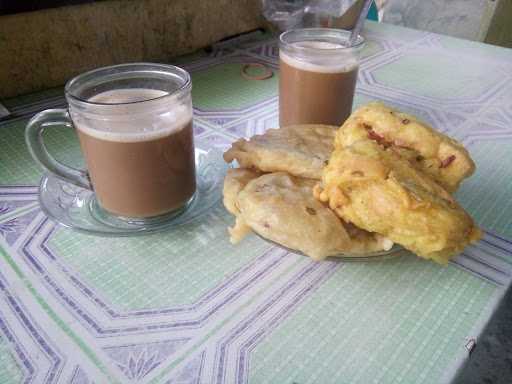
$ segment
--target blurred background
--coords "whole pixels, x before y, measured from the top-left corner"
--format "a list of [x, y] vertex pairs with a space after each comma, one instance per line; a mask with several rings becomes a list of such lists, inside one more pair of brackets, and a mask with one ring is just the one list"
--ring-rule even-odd
[[[354, 25], [363, 0], [106, 0], [102, 1], [88, 0], [0, 0], [0, 99], [60, 85], [77, 74], [96, 67], [131, 61], [168, 61], [173, 57], [194, 51], [226, 38], [260, 28], [280, 30], [301, 26], [327, 26], [349, 29]], [[460, 38], [512, 47], [512, 0], [375, 0], [368, 18], [376, 21], [444, 34]]]

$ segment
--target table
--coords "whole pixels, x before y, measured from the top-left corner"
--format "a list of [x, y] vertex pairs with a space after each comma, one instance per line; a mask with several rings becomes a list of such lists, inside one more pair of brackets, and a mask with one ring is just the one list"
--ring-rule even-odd
[[[4, 101], [14, 117], [0, 123], [0, 370], [0, 383], [128, 383], [449, 383], [464, 362], [512, 279], [512, 54], [511, 50], [375, 23], [368, 23], [355, 105], [377, 99], [417, 115], [466, 144], [478, 166], [476, 174], [463, 184], [456, 196], [486, 232], [482, 240], [444, 267], [406, 253], [389, 260], [363, 263], [319, 262], [275, 248], [253, 235], [234, 247], [229, 242], [226, 227], [234, 222], [219, 202], [206, 217], [171, 232], [136, 238], [102, 238], [79, 234], [54, 224], [38, 209], [37, 186], [41, 174], [25, 148], [23, 133], [27, 119], [41, 109], [65, 106], [61, 88]], [[250, 81], [239, 76], [242, 63], [260, 62], [278, 71], [276, 40], [262, 34], [254, 40], [216, 47], [212, 50], [176, 60], [193, 74], [194, 128], [199, 148], [227, 148], [237, 137], [254, 135], [277, 125], [277, 76], [264, 81]], [[62, 129], [49, 134], [48, 145], [60, 160], [79, 165], [77, 141], [73, 131]]]

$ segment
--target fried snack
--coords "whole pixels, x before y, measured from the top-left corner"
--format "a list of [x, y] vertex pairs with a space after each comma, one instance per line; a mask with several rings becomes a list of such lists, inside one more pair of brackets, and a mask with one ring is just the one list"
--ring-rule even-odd
[[236, 216], [235, 225], [227, 229], [230, 234], [230, 239], [232, 243], [236, 243], [243, 239], [248, 234], [251, 232], [251, 228], [247, 225], [241, 217], [237, 199], [239, 194], [251, 180], [258, 178], [261, 174], [260, 172], [250, 169], [237, 168], [235, 169], [228, 169], [224, 180], [223, 193], [223, 203], [227, 210]]
[[420, 170], [427, 173], [446, 189], [450, 192], [454, 192], [463, 179], [469, 177], [475, 171], [475, 165], [468, 152], [460, 143], [437, 131], [428, 125], [418, 120], [413, 116], [390, 108], [379, 102], [372, 102], [356, 110], [345, 123], [336, 135], [335, 146], [342, 147], [348, 146], [363, 138], [369, 138], [386, 147], [390, 148], [409, 160], [415, 166]]
[[368, 233], [350, 225], [346, 225], [328, 208], [314, 198], [312, 191], [315, 181], [310, 179], [298, 178], [280, 172], [263, 175], [251, 181], [241, 190], [234, 205], [238, 207], [237, 224], [230, 232], [234, 242], [240, 240], [239, 234], [248, 227], [261, 236], [288, 248], [298, 250], [311, 257], [315, 260], [320, 260], [330, 256], [342, 253], [354, 255], [365, 255], [371, 252], [389, 250], [393, 244], [388, 240], [378, 235]]
[[252, 180], [259, 177], [262, 174], [256, 170], [240, 168], [232, 168], [227, 171], [224, 181], [223, 192], [223, 202], [225, 207], [231, 214], [236, 215], [240, 213], [236, 201], [238, 195], [245, 186]]
[[401, 245], [422, 257], [446, 264], [450, 258], [463, 250], [466, 245], [479, 239], [480, 232], [469, 215], [460, 207], [450, 194], [429, 176], [413, 167], [408, 161], [389, 149], [385, 149], [374, 141], [367, 139], [354, 142], [351, 146], [335, 149], [323, 173], [322, 186], [315, 187], [314, 194], [321, 202], [328, 202], [330, 207], [343, 219], [365, 230], [378, 233]]
[[267, 130], [264, 134], [254, 136], [248, 140], [241, 139], [233, 143], [231, 148], [223, 154], [225, 161], [229, 163], [236, 159], [242, 168], [252, 168], [267, 172], [276, 172], [283, 171], [295, 176], [320, 180], [322, 168], [332, 152], [335, 132], [338, 127], [325, 125], [309, 124], [311, 125], [296, 125]]

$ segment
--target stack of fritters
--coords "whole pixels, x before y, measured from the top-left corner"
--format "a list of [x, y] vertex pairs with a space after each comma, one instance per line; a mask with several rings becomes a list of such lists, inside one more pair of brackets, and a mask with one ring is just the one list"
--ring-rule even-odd
[[426, 125], [410, 115], [398, 112], [380, 103], [370, 103], [354, 112], [336, 134], [334, 149], [328, 164], [323, 171], [322, 181], [315, 189], [315, 195], [321, 202], [327, 202], [337, 215], [365, 230], [379, 233], [422, 257], [444, 264], [466, 246], [480, 237], [480, 232], [471, 218], [454, 199], [451, 195], [458, 187], [462, 180], [474, 172], [475, 166], [468, 153], [461, 144]]
[[237, 217], [236, 225], [230, 230], [232, 241], [237, 242], [252, 229], [260, 235], [289, 248], [296, 249], [316, 259], [342, 254], [364, 254], [389, 249], [395, 242], [421, 256], [444, 264], [467, 245], [479, 238], [480, 232], [470, 217], [451, 196], [463, 179], [474, 173], [475, 165], [462, 145], [409, 115], [397, 111], [378, 103], [370, 103], [354, 112], [341, 128], [331, 126], [313, 125], [292, 126], [268, 131], [263, 135], [235, 142], [224, 156], [227, 162], [237, 160], [241, 168], [230, 170], [225, 180], [224, 201], [227, 209]]
[[333, 150], [334, 135], [338, 127], [322, 125], [297, 125], [276, 129], [271, 129], [248, 140], [239, 140], [223, 155], [227, 162], [237, 161], [241, 168], [229, 169], [224, 185], [224, 204], [229, 211], [236, 216], [236, 225], [230, 229], [231, 241], [236, 243], [252, 230], [261, 236], [292, 249], [298, 250], [317, 260], [336, 255], [362, 255], [391, 248], [392, 242], [379, 235], [366, 232], [344, 222], [330, 209], [316, 199], [313, 194], [313, 188], [321, 178], [323, 169]]

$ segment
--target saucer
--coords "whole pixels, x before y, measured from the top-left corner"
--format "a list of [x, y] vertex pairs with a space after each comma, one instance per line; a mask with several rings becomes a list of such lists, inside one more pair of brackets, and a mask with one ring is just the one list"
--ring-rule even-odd
[[39, 203], [44, 213], [53, 220], [62, 225], [84, 233], [105, 236], [129, 236], [146, 234], [166, 230], [189, 223], [199, 218], [206, 213], [222, 198], [223, 180], [229, 166], [224, 162], [221, 151], [217, 150], [204, 151], [196, 147], [196, 168], [197, 188], [194, 196], [182, 210], [164, 216], [143, 220], [130, 220], [117, 217], [109, 214], [100, 207], [92, 191], [71, 184], [50, 174], [46, 174], [41, 180], [39, 190]]
[[[344, 261], [358, 262], [375, 261], [380, 261], [385, 260], [399, 256], [403, 248], [395, 243], [391, 249], [363, 254], [358, 254], [342, 253], [335, 255], [329, 256], [328, 259], [332, 261], [337, 261], [335, 260]], [[258, 237], [267, 242], [275, 246], [285, 250], [289, 252], [304, 256], [309, 257], [301, 251], [289, 248], [283, 245], [268, 239], [267, 239], [255, 232], [254, 232]]]

